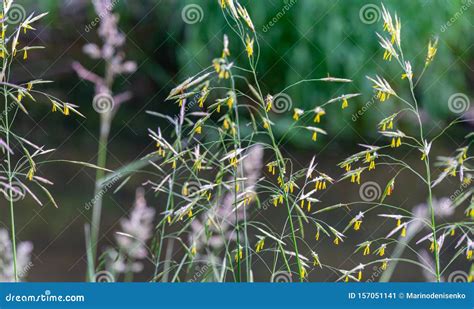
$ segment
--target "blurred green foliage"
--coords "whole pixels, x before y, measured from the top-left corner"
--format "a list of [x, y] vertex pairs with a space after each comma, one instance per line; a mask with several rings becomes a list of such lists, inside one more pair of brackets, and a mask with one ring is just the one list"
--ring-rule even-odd
[[[374, 136], [378, 120], [395, 108], [394, 103], [370, 105], [369, 111], [353, 122], [354, 114], [372, 98], [373, 92], [366, 76], [380, 75], [386, 78], [397, 92], [407, 95], [408, 86], [400, 79], [402, 72], [396, 61], [386, 62], [382, 60], [383, 53], [378, 43], [375, 32], [382, 32], [382, 21], [371, 23], [364, 22], [362, 16], [364, 7], [372, 3], [379, 11], [374, 14], [380, 14], [381, 3], [376, 1], [286, 0], [242, 1], [249, 11], [257, 30], [261, 49], [259, 72], [265, 92], [276, 94], [287, 85], [302, 79], [324, 77], [328, 75], [353, 79], [354, 83], [344, 87], [325, 84], [307, 84], [293, 88], [289, 93], [296, 108], [309, 109], [342, 93], [361, 92], [362, 96], [351, 103], [349, 108], [343, 111], [336, 106], [329, 110], [324, 125], [332, 135], [348, 139], [360, 134], [365, 137]], [[231, 41], [231, 54], [242, 64], [246, 64], [246, 56], [227, 26], [217, 0], [207, 1], [163, 1], [145, 0], [139, 1], [121, 0], [116, 7], [121, 19], [121, 27], [127, 35], [130, 58], [136, 59], [139, 65], [138, 75], [146, 76], [147, 82], [141, 76], [135, 79], [143, 84], [134, 87], [140, 90], [137, 100], [147, 100], [152, 97], [157, 104], [147, 108], [174, 112], [175, 105], [162, 101], [167, 91], [182, 80], [210, 65], [211, 60], [221, 54], [223, 33], [227, 33]], [[445, 0], [421, 0], [417, 1], [384, 1], [384, 5], [392, 12], [396, 11], [402, 22], [402, 42], [406, 58], [413, 63], [415, 80], [423, 68], [429, 39], [439, 35], [439, 50], [435, 61], [427, 71], [418, 88], [417, 97], [435, 125], [439, 121], [447, 121], [455, 117], [448, 109], [448, 99], [452, 94], [461, 92], [471, 96], [474, 79], [474, 2], [470, 0], [457, 1]], [[47, 0], [38, 4], [51, 12], [50, 21], [64, 25], [65, 21], [61, 19], [70, 3]], [[204, 13], [200, 22], [193, 24], [184, 23], [181, 15], [184, 7], [189, 4], [198, 4]], [[274, 115], [273, 119], [281, 133], [291, 120], [291, 111], [284, 115]], [[90, 4], [86, 10], [87, 21], [96, 18]], [[407, 119], [400, 126], [409, 126], [411, 120]], [[268, 23], [276, 18], [276, 22], [272, 27]], [[89, 38], [92, 34], [83, 34]]]

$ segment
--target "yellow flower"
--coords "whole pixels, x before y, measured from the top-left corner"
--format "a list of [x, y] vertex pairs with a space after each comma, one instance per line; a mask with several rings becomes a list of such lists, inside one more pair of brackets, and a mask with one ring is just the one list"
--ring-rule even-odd
[[265, 100], [266, 102], [266, 111], [269, 112], [271, 110], [273, 102], [273, 96], [269, 95], [268, 94]]
[[265, 238], [263, 238], [259, 240], [256, 245], [256, 251], [257, 253], [261, 251], [262, 250], [264, 246], [264, 242]]
[[384, 256], [385, 254], [385, 250], [386, 246], [384, 243], [379, 249], [379, 253], [378, 251], [379, 256]]
[[433, 60], [437, 52], [438, 38], [433, 39], [435, 40], [430, 40], [429, 42], [427, 55], [426, 59], [425, 66], [428, 66]]
[[293, 119], [296, 121], [298, 121], [300, 116], [304, 114], [304, 111], [302, 109], [296, 108], [294, 110]]
[[246, 39], [246, 48], [247, 54], [249, 58], [253, 56], [253, 52], [254, 38], [250, 39], [250, 38], [247, 34]]
[[300, 271], [300, 276], [301, 278], [305, 278], [307, 275], [307, 273], [304, 267], [302, 265]]
[[401, 236], [401, 237], [405, 237], [406, 235], [406, 224], [405, 224], [402, 229]]
[[351, 165], [348, 163], [343, 166], [343, 168], [347, 171], [345, 172], [349, 172], [351, 169]]
[[267, 164], [268, 170], [271, 174], [272, 172], [272, 175], [275, 175], [276, 171], [276, 167], [277, 163], [276, 162], [272, 162]]
[[344, 109], [348, 107], [348, 101], [345, 97], [344, 99], [343, 97], [342, 104], [341, 108]]
[[263, 126], [265, 129], [269, 129], [270, 128], [270, 124], [268, 120], [267, 119], [263, 119]]
[[364, 256], [370, 254], [370, 243], [367, 243], [367, 244], [364, 249], [363, 254]]
[[379, 90], [377, 94], [377, 98], [381, 101], [379, 102], [383, 102], [390, 98], [391, 94], [389, 93], [384, 92]]
[[67, 116], [70, 114], [69, 106], [66, 104], [64, 104], [63, 113], [66, 117]]
[[401, 77], [402, 80], [408, 78], [408, 79], [412, 79], [413, 78], [413, 74], [411, 74], [403, 73]]
[[388, 265], [388, 260], [387, 259], [383, 261], [381, 268], [382, 270], [386, 270]]
[[238, 262], [238, 261], [243, 259], [243, 253], [242, 248], [239, 248], [235, 255], [235, 257], [234, 257], [236, 262]]
[[397, 148], [401, 146], [402, 142], [401, 143], [401, 138], [399, 137], [397, 138], [393, 137], [391, 142], [390, 147], [395, 148]]
[[34, 176], [35, 170], [35, 168], [33, 167], [31, 167], [28, 172], [27, 175], [28, 180], [32, 181]]
[[321, 265], [318, 254], [313, 253], [312, 256], [313, 254], [313, 265], [315, 266], [319, 266]]
[[227, 99], [226, 103], [229, 109], [232, 109], [234, 103], [234, 99], [232, 95]]
[[375, 169], [375, 161], [372, 160], [370, 163], [368, 171], [369, 169], [369, 171]]
[[321, 119], [322, 116], [326, 114], [324, 110], [322, 108], [318, 107], [315, 109], [315, 113], [314, 122], [316, 123], [320, 123]]
[[393, 55], [392, 54], [390, 50], [385, 50], [383, 58], [384, 60], [391, 61]]
[[360, 220], [358, 220], [354, 222], [354, 230], [357, 231], [359, 230], [362, 223], [362, 221]]

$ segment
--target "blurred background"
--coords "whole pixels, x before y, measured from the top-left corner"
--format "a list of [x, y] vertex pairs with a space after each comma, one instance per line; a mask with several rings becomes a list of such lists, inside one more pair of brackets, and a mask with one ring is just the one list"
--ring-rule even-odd
[[[286, 86], [302, 79], [332, 76], [351, 79], [355, 82], [349, 86], [321, 84], [305, 84], [290, 91], [293, 107], [309, 109], [345, 92], [359, 92], [363, 95], [351, 101], [348, 109], [333, 108], [322, 123], [329, 135], [316, 144], [310, 143], [307, 134], [289, 136], [285, 142], [285, 152], [302, 162], [308, 162], [314, 154], [320, 166], [333, 176], [341, 175], [336, 165], [342, 159], [358, 150], [357, 143], [372, 144], [377, 140], [377, 123], [395, 107], [390, 104], [373, 104], [373, 89], [366, 76], [383, 75], [400, 94], [407, 96], [408, 87], [400, 79], [402, 71], [395, 62], [385, 62], [375, 34], [382, 31], [382, 22], [361, 9], [368, 4], [380, 10], [380, 3], [376, 1], [294, 0], [242, 1], [248, 9], [259, 35], [261, 54], [258, 69], [265, 93], [277, 93]], [[120, 17], [120, 29], [126, 36], [125, 51], [128, 59], [137, 62], [137, 72], [120, 77], [114, 87], [115, 92], [130, 90], [134, 96], [120, 108], [111, 130], [108, 168], [116, 169], [145, 155], [154, 149], [146, 130], [164, 126], [159, 119], [146, 114], [147, 110], [176, 114], [177, 105], [163, 101], [172, 87], [210, 65], [213, 58], [221, 56], [223, 33], [229, 34], [232, 56], [245, 60], [237, 41], [228, 29], [217, 1], [119, 0], [113, 8]], [[18, 61], [11, 76], [19, 82], [35, 78], [54, 80], [46, 89], [58, 97], [78, 105], [86, 118], [64, 117], [46, 111], [40, 103], [32, 106], [30, 117], [20, 117], [16, 129], [26, 134], [31, 141], [57, 149], [53, 157], [95, 163], [100, 116], [91, 108], [95, 90], [90, 83], [80, 80], [70, 66], [75, 60], [97, 73], [104, 71], [103, 62], [89, 59], [81, 50], [85, 44], [98, 42], [97, 30], [86, 28], [97, 17], [89, 0], [23, 0], [17, 2], [30, 12], [49, 12], [31, 37], [33, 43], [46, 46], [44, 50], [31, 52], [27, 63]], [[461, 93], [472, 99], [474, 91], [474, 4], [470, 1], [421, 0], [417, 1], [384, 1], [392, 12], [396, 10], [402, 21], [402, 41], [406, 58], [412, 62], [415, 77], [423, 70], [429, 39], [439, 36], [439, 49], [436, 59], [422, 79], [417, 90], [425, 122], [433, 136], [448, 122], [458, 116], [449, 109], [448, 102], [451, 96]], [[40, 207], [28, 199], [17, 204], [17, 220], [18, 238], [34, 242], [33, 261], [28, 281], [84, 281], [86, 263], [83, 227], [91, 215], [83, 207], [92, 197], [95, 171], [77, 166], [60, 164], [42, 167], [38, 173], [45, 175], [56, 184], [52, 190], [60, 207], [56, 210], [50, 203]], [[104, 199], [104, 206], [101, 247], [113, 244], [113, 233], [118, 227], [118, 219], [128, 213], [133, 203], [135, 190], [146, 178], [135, 177], [117, 193], [108, 192]], [[318, 249], [321, 255], [349, 268], [354, 244], [367, 238], [380, 223], [381, 218], [373, 217], [374, 227], [365, 226], [353, 243], [346, 243], [337, 253], [330, 253], [331, 243], [327, 242]], [[393, 200], [409, 210], [426, 199], [418, 190], [422, 185], [407, 177], [396, 185], [401, 194]], [[448, 136], [437, 145], [432, 153], [450, 155], [472, 129], [474, 124], [466, 122], [448, 131]], [[198, 22], [190, 24], [183, 21], [182, 12], [185, 5], [198, 3], [204, 13]], [[406, 267], [408, 271], [396, 272], [393, 279], [408, 281], [424, 280], [419, 270]], [[289, 113], [273, 115], [277, 134], [282, 135], [292, 120]], [[324, 195], [327, 203], [340, 201], [341, 187], [334, 186]], [[449, 196], [460, 186], [453, 181], [436, 192], [437, 197]], [[0, 200], [0, 225], [8, 227], [8, 208]], [[406, 118], [398, 121], [398, 127], [406, 132], [413, 130], [414, 119]], [[147, 193], [148, 203], [162, 212], [163, 202]], [[358, 187], [344, 188], [345, 198], [358, 198]], [[378, 171], [373, 180], [382, 183], [391, 177], [388, 172]], [[314, 280], [326, 281], [335, 279], [327, 274], [312, 274]], [[420, 153], [403, 154], [407, 160], [418, 164]], [[270, 220], [278, 215], [267, 211], [261, 215]], [[462, 261], [452, 267], [467, 269], [467, 264]], [[369, 108], [361, 116], [357, 112], [365, 106]], [[343, 228], [350, 219], [348, 215], [339, 227]], [[382, 228], [379, 235], [386, 235], [387, 230]], [[465, 112], [472, 119], [472, 109]], [[277, 22], [269, 25], [279, 15]]]

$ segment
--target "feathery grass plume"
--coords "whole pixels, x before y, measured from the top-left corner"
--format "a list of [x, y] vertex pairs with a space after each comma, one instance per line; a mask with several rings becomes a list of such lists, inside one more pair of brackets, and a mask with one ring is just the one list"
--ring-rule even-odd
[[[256, 194], [255, 190], [258, 183], [263, 165], [263, 147], [258, 144], [254, 144], [247, 152], [244, 158], [239, 163], [243, 174], [238, 177], [244, 179], [246, 190], [240, 194], [240, 206], [236, 209], [233, 204], [233, 200], [236, 193], [231, 190], [207, 210], [191, 223], [191, 230], [189, 236], [189, 246], [194, 256], [196, 267], [202, 268], [206, 266], [217, 271], [217, 273], [221, 273], [226, 255], [222, 256], [222, 252], [225, 252], [225, 247], [236, 241], [234, 232], [235, 226], [233, 218], [237, 217], [238, 225], [244, 218], [247, 207], [254, 199]], [[209, 279], [205, 275], [201, 275], [200, 281], [220, 281], [219, 276], [215, 276], [216, 272], [210, 272]], [[263, 247], [262, 237], [259, 244]]]
[[[285, 92], [301, 84], [318, 82], [339, 83], [351, 83], [351, 80], [333, 77], [306, 79], [290, 85], [279, 91], [264, 94], [261, 81], [257, 73], [260, 46], [250, 10], [237, 1], [227, 0], [220, 2], [226, 21], [235, 31], [237, 43], [241, 43], [240, 50], [231, 50], [232, 37], [224, 34], [222, 53], [211, 61], [209, 67], [186, 79], [171, 90], [166, 100], [176, 103], [177, 117], [172, 117], [155, 112], [148, 112], [167, 121], [175, 129], [171, 136], [165, 136], [161, 130], [149, 130], [149, 135], [158, 149], [147, 157], [159, 180], [150, 179], [147, 183], [166, 204], [157, 227], [154, 250], [155, 262], [154, 281], [169, 281], [189, 280], [196, 281], [253, 281], [254, 261], [265, 263], [271, 278], [279, 269], [304, 281], [313, 268], [330, 267], [305, 243], [303, 224], [309, 224], [312, 231], [326, 235], [336, 244], [341, 243], [346, 235], [315, 217], [314, 210], [320, 201], [317, 196], [335, 181], [331, 176], [317, 169], [314, 158], [308, 167], [297, 170], [292, 159], [284, 157], [280, 146], [286, 138], [277, 139], [273, 132], [273, 123], [281, 98], [291, 100]], [[319, 143], [318, 135], [328, 134], [320, 125], [321, 119], [336, 102], [346, 108], [357, 93], [350, 93], [315, 104], [314, 108], [306, 111], [294, 106], [294, 121], [288, 128], [288, 132], [300, 132]], [[273, 207], [283, 207], [285, 215], [284, 226], [272, 227], [258, 218], [260, 211], [276, 211]], [[238, 64], [232, 55], [244, 52], [246, 61]], [[269, 169], [269, 175], [257, 176], [263, 164]], [[267, 164], [260, 163], [263, 154], [271, 158]], [[273, 264], [267, 265], [262, 255], [268, 255]], [[312, 263], [306, 254], [318, 262]], [[193, 272], [199, 266], [199, 276]], [[182, 241], [183, 237], [189, 240], [187, 244]], [[300, 248], [308, 252], [300, 252]]]
[[8, 282], [23, 281], [25, 278], [32, 265], [31, 260], [31, 255], [33, 248], [32, 243], [27, 241], [18, 243], [16, 260], [18, 272], [18, 276], [14, 270], [14, 261], [12, 243], [10, 239], [8, 231], [4, 229], [0, 229], [0, 282]]
[[119, 18], [117, 14], [113, 14], [112, 10], [117, 2], [110, 0], [92, 0], [95, 12], [100, 18], [100, 23], [97, 32], [101, 42], [100, 46], [93, 43], [86, 44], [82, 49], [90, 58], [103, 61], [105, 64], [105, 70], [102, 76], [91, 71], [85, 68], [78, 62], [73, 62], [73, 68], [79, 77], [92, 83], [95, 88], [95, 96], [93, 102], [93, 109], [100, 114], [100, 130], [98, 142], [97, 166], [101, 168], [97, 170], [95, 184], [94, 200], [90, 236], [87, 244], [88, 248], [88, 279], [92, 280], [95, 269], [96, 262], [97, 244], [99, 240], [99, 232], [101, 220], [102, 206], [101, 181], [105, 174], [104, 170], [106, 166], [107, 158], [108, 141], [113, 120], [120, 106], [131, 98], [131, 93], [127, 91], [116, 94], [113, 93], [113, 87], [117, 77], [124, 74], [130, 74], [136, 71], [136, 62], [125, 60], [123, 48], [126, 42], [125, 35], [119, 30], [118, 25]]
[[155, 210], [149, 207], [145, 198], [145, 193], [143, 188], [136, 189], [136, 195], [134, 205], [130, 213], [128, 218], [123, 218], [120, 222], [121, 231], [117, 232], [115, 237], [118, 248], [111, 248], [106, 251], [106, 270], [112, 274], [116, 280], [121, 274], [125, 274], [124, 281], [131, 281], [134, 273], [138, 273], [142, 271], [144, 266], [141, 261], [149, 257], [150, 250], [147, 243], [153, 234], [153, 223], [155, 216]]
[[24, 252], [25, 245], [16, 247], [16, 238], [14, 206], [26, 197], [31, 197], [38, 205], [43, 205], [43, 199], [47, 199], [56, 208], [57, 204], [47, 187], [53, 183], [40, 175], [39, 166], [53, 161], [40, 158], [54, 151], [43, 146], [39, 146], [15, 132], [15, 120], [28, 112], [30, 105], [46, 101], [51, 107], [52, 112], [59, 112], [68, 117], [73, 113], [82, 116], [78, 111], [76, 105], [64, 101], [41, 90], [43, 85], [50, 82], [39, 79], [35, 79], [17, 82], [12, 74], [14, 64], [21, 62], [28, 64], [28, 54], [43, 48], [42, 46], [30, 46], [28, 42], [28, 33], [35, 31], [34, 25], [48, 13], [37, 14], [33, 13], [17, 20], [9, 20], [10, 12], [14, 7], [14, 0], [3, 0], [0, 16], [1, 35], [0, 40], [0, 87], [3, 99], [2, 110], [0, 117], [0, 193], [0, 199], [7, 201], [10, 210], [11, 254], [12, 272], [11, 277], [12, 281], [18, 281], [23, 261], [29, 253]]
[[[351, 226], [357, 231], [362, 223], [362, 218], [370, 213], [375, 212], [393, 222], [393, 228], [389, 234], [383, 237], [371, 239], [359, 244], [356, 251], [361, 250], [365, 256], [370, 254], [370, 247], [379, 247], [374, 253], [380, 257], [364, 266], [375, 263], [381, 264], [385, 272], [381, 277], [381, 281], [389, 281], [398, 262], [410, 263], [420, 267], [428, 276], [439, 282], [444, 274], [452, 263], [463, 256], [472, 264], [472, 240], [474, 229], [472, 220], [474, 216], [472, 194], [472, 157], [469, 153], [472, 142], [472, 133], [465, 137], [465, 145], [452, 151], [452, 155], [438, 157], [436, 163], [430, 154], [433, 144], [453, 125], [466, 121], [462, 116], [455, 119], [433, 137], [428, 134], [421, 116], [422, 111], [416, 95], [416, 87], [421, 77], [427, 70], [428, 65], [434, 62], [437, 49], [437, 39], [428, 43], [428, 54], [421, 73], [417, 75], [412, 66], [412, 62], [406, 60], [402, 49], [401, 22], [397, 15], [394, 19], [389, 11], [383, 6], [384, 31], [389, 35], [377, 34], [381, 47], [385, 50], [384, 59], [389, 60], [393, 57], [404, 72], [400, 78], [408, 88], [411, 96], [407, 98], [402, 97], [383, 77], [377, 75], [373, 78], [367, 77], [372, 83], [380, 102], [384, 102], [393, 96], [393, 107], [396, 111], [379, 122], [380, 135], [390, 140], [387, 144], [378, 146], [367, 146], [363, 145], [366, 149], [349, 157], [338, 165], [346, 170], [341, 180], [348, 179], [360, 185], [362, 176], [377, 171], [386, 165], [396, 170], [395, 176], [388, 181], [381, 193], [378, 201], [362, 201], [358, 204], [366, 206], [348, 225], [345, 231]], [[391, 195], [404, 193], [398, 191], [396, 184], [401, 172], [410, 175], [425, 187], [424, 193], [427, 203], [416, 207], [411, 211], [390, 203]], [[449, 177], [458, 182], [461, 188], [449, 199], [436, 200], [435, 195], [437, 187]], [[415, 164], [398, 157], [397, 153], [392, 152], [392, 148], [399, 147], [407, 151], [414, 150], [421, 152], [420, 160], [425, 170], [420, 171]], [[414, 115], [417, 123], [418, 131], [414, 134], [400, 131], [397, 122], [407, 113]], [[430, 259], [426, 258], [425, 253], [418, 254], [419, 260], [403, 257], [404, 250], [409, 249], [413, 252], [420, 252], [421, 245], [430, 251]], [[354, 276], [352, 269], [341, 276], [347, 281], [351, 280], [360, 281], [360, 276]], [[451, 215], [462, 210], [469, 219], [455, 221]], [[448, 256], [448, 251], [440, 249], [453, 244], [457, 249], [456, 255]], [[420, 237], [419, 233], [426, 230], [430, 232]], [[442, 171], [437, 175], [437, 166], [442, 167]], [[380, 258], [387, 253], [388, 258]], [[401, 107], [394, 104], [401, 103]]]

